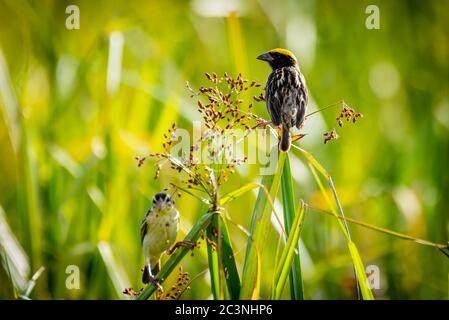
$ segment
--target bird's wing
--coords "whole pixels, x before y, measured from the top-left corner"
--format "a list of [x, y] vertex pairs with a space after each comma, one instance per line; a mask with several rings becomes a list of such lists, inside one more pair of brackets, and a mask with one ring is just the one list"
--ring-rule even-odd
[[143, 241], [145, 236], [147, 232], [147, 225], [146, 220], [144, 220], [141, 225], [140, 228], [140, 234], [141, 240], [141, 244], [143, 244]]
[[269, 77], [267, 82], [266, 89], [266, 99], [267, 109], [269, 113], [270, 117], [272, 121], [275, 126], [280, 126], [281, 120], [280, 111], [282, 107], [282, 101], [279, 96], [279, 90], [278, 90], [274, 74], [274, 72], [272, 72]]
[[143, 241], [145, 236], [147, 232], [147, 218], [149, 215], [151, 211], [152, 210], [149, 210], [144, 217], [141, 223], [140, 230], [141, 244], [143, 244]]
[[306, 109], [306, 100], [301, 96], [300, 95], [297, 99], [297, 103], [298, 107], [296, 118], [296, 126], [299, 130], [300, 129], [305, 119]]
[[298, 91], [297, 89], [297, 98], [296, 96], [297, 103], [296, 101], [298, 108], [296, 118], [296, 126], [299, 130], [301, 128], [305, 119], [306, 112], [308, 100], [308, 91], [303, 77], [300, 73], [300, 87]]

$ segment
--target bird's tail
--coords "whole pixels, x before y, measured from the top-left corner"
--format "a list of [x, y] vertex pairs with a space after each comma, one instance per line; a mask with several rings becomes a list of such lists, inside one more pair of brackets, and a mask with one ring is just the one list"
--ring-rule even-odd
[[145, 265], [142, 277], [142, 281], [145, 285], [146, 284], [150, 282], [150, 276], [156, 276], [156, 275], [160, 270], [160, 261], [156, 261], [158, 262], [151, 268], [151, 273], [150, 275], [149, 269], [149, 265]]
[[291, 146], [291, 139], [289, 131], [289, 128], [285, 126], [282, 126], [282, 130], [281, 137], [279, 145], [279, 149], [283, 152], [288, 152]]

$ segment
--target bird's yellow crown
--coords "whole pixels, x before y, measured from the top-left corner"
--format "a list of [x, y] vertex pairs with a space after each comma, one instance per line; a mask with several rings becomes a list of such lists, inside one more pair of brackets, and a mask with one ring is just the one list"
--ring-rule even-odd
[[268, 52], [274, 53], [278, 53], [288, 56], [292, 58], [296, 61], [297, 61], [297, 60], [294, 54], [290, 51], [286, 49], [280, 48], [276, 48], [271, 50]]

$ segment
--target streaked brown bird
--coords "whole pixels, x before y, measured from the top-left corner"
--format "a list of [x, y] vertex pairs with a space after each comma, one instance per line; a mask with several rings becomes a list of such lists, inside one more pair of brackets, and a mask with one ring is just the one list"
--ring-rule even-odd
[[291, 148], [291, 141], [290, 128], [295, 127], [299, 129], [303, 126], [305, 118], [308, 100], [308, 92], [304, 77], [300, 71], [296, 57], [288, 50], [280, 48], [276, 48], [269, 51], [258, 56], [257, 59], [267, 62], [271, 66], [272, 71], [268, 78], [265, 90], [265, 96], [268, 111], [273, 124], [282, 130], [279, 146], [279, 150], [286, 152]]
[[160, 268], [160, 256], [175, 243], [179, 228], [179, 212], [175, 206], [175, 202], [166, 192], [158, 192], [153, 199], [152, 206], [148, 211], [142, 221], [140, 229], [141, 243], [143, 248], [145, 259], [145, 265], [142, 280], [144, 284], [151, 282], [157, 286], [157, 280], [155, 277]]

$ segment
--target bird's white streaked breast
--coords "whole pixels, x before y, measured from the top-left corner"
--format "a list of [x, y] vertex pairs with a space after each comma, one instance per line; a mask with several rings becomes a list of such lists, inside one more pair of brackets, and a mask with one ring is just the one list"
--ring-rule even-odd
[[153, 212], [148, 217], [146, 220], [147, 226], [147, 232], [143, 240], [143, 247], [147, 254], [151, 256], [159, 255], [172, 246], [176, 239], [179, 228], [179, 211], [173, 208], [169, 213]]

